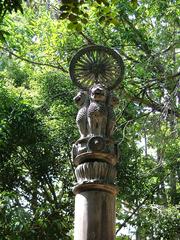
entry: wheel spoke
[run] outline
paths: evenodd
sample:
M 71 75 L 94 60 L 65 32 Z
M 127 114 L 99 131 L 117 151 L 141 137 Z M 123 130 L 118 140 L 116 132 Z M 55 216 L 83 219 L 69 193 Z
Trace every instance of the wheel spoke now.
M 104 47 L 98 46 L 90 46 L 88 47 L 80 50 L 74 58 L 72 62 L 71 62 L 73 66 L 70 68 L 72 72 L 71 76 L 77 82 L 79 86 L 81 86 L 86 89 L 93 85 L 95 83 L 99 83 L 103 84 L 104 83 L 107 88 L 111 89 L 116 86 L 121 79 L 122 79 L 124 70 L 124 66 L 121 58 L 117 53 L 110 49 Z

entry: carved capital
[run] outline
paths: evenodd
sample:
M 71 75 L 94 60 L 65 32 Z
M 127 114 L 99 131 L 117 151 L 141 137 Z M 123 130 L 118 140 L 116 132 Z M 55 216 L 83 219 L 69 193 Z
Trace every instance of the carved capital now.
M 116 177 L 116 168 L 111 165 L 105 162 L 99 162 L 95 161 L 93 162 L 88 162 L 81 164 L 76 168 L 75 173 L 79 184 L 84 183 L 100 183 L 109 184 L 113 184 Z
M 95 137 L 88 138 L 88 137 L 80 139 L 73 145 L 72 154 L 72 160 L 76 166 L 82 163 L 95 160 L 96 159 L 100 161 L 105 161 L 109 164 L 114 165 L 118 162 L 117 161 L 119 154 L 118 149 L 118 145 L 114 141 L 109 139 L 105 139 L 99 136 L 95 136 Z

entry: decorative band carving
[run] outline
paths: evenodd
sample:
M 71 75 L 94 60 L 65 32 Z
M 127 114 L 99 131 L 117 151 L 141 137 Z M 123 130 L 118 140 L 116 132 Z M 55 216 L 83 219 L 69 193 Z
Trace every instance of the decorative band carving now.
M 98 183 L 113 184 L 116 177 L 116 171 L 115 167 L 105 162 L 99 162 L 96 161 L 92 162 L 88 162 L 81 164 L 76 168 L 75 173 L 79 184 L 84 183 Z
M 79 184 L 75 186 L 73 190 L 74 194 L 80 194 L 81 192 L 90 191 L 99 191 L 97 192 L 101 191 L 106 192 L 110 194 L 115 195 L 118 193 L 118 189 L 115 185 L 105 184 L 89 183 L 85 183 L 87 184 Z
M 118 156 L 119 158 L 118 144 L 112 140 L 108 139 L 105 139 L 100 136 L 96 136 L 92 137 L 88 137 L 80 139 L 73 145 L 72 154 L 72 160 L 76 166 L 91 159 L 96 159 L 103 160 L 110 164 L 115 165 L 117 162 Z

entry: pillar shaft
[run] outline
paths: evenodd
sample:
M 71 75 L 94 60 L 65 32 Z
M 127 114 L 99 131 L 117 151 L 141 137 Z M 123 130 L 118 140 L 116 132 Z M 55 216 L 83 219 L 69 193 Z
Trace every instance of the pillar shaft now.
M 75 232 L 74 239 L 77 240 L 114 240 L 115 236 L 115 194 L 101 190 L 91 190 L 89 191 L 84 191 L 76 194 L 75 201 Z
M 116 171 L 115 167 L 108 163 L 100 161 L 92 161 L 88 160 L 88 162 L 82 163 L 77 167 L 75 172 L 77 177 L 78 183 L 74 189 L 75 196 L 75 240 L 115 240 L 115 197 L 117 192 L 117 188 L 113 183 L 116 175 Z

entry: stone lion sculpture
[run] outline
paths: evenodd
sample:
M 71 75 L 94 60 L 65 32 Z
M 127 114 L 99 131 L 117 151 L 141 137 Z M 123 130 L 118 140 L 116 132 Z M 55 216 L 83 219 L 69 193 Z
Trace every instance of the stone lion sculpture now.
M 108 138 L 111 138 L 113 134 L 114 129 L 116 121 L 115 116 L 114 107 L 116 107 L 119 101 L 117 97 L 111 93 L 109 96 L 108 109 L 108 118 L 107 123 L 106 134 Z
M 79 110 L 77 114 L 76 121 L 80 135 L 80 138 L 83 138 L 87 136 L 87 109 L 89 104 L 89 100 L 87 92 L 83 91 L 79 91 L 77 95 L 73 99 L 79 108 Z
M 93 136 L 97 135 L 100 136 L 105 137 L 106 133 L 107 118 L 108 114 L 107 103 L 107 97 L 108 93 L 104 86 L 100 84 L 96 84 L 91 87 L 89 94 L 90 101 L 89 104 L 87 111 L 88 130 L 88 134 L 89 136 Z

